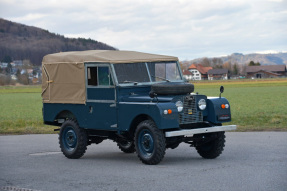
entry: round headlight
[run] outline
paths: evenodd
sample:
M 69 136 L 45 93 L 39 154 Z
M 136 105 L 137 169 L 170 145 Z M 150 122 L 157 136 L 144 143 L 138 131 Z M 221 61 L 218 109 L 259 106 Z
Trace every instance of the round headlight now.
M 200 99 L 198 102 L 198 106 L 200 110 L 204 110 L 206 107 L 206 103 L 205 99 Z
M 175 104 L 179 113 L 180 112 L 183 110 L 183 103 L 181 101 L 177 101 Z

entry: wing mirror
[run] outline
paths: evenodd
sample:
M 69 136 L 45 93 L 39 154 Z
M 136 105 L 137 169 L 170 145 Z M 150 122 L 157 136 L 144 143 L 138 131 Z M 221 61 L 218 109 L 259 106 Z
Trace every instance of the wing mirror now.
M 220 93 L 219 97 L 221 98 L 221 95 L 224 91 L 224 87 L 222 85 L 220 88 Z

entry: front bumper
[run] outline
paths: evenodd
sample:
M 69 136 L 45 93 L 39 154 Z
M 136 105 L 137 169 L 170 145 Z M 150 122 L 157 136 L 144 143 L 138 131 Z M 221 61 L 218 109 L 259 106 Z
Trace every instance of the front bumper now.
M 183 136 L 191 136 L 195 134 L 199 134 L 206 133 L 216 132 L 227 131 L 236 130 L 237 126 L 235 125 L 228 125 L 224 126 L 218 126 L 203 128 L 193 129 L 187 130 L 171 131 L 165 132 L 165 137 Z

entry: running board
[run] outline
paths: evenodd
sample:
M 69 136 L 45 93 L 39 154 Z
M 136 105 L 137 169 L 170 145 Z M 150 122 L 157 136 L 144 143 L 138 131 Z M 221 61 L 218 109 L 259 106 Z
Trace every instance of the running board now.
M 173 131 L 165 132 L 165 137 L 183 136 L 191 136 L 195 134 L 199 134 L 206 133 L 216 132 L 227 131 L 236 130 L 237 126 L 235 125 L 228 125 L 224 126 L 215 126 L 206 128 L 202 128 L 186 130 Z

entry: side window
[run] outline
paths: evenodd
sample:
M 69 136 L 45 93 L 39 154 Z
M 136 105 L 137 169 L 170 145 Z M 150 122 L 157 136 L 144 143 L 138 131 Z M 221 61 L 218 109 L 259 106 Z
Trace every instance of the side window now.
M 97 67 L 88 67 L 87 69 L 87 73 L 88 85 L 97 86 L 98 82 L 97 77 Z
M 111 75 L 109 71 L 109 67 L 100 66 L 98 67 L 88 67 L 87 70 L 87 75 L 88 85 L 91 86 L 108 86 L 113 85 L 113 83 Z

